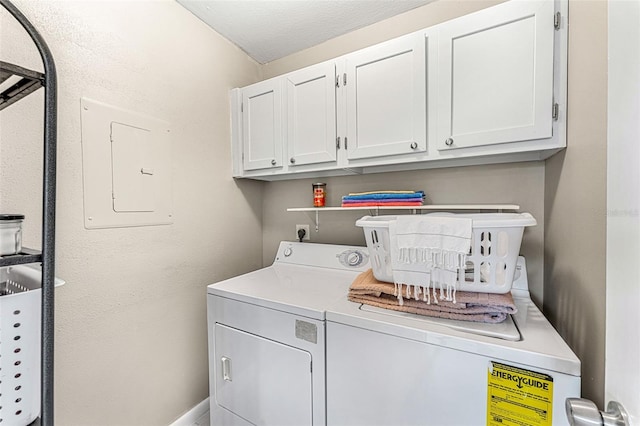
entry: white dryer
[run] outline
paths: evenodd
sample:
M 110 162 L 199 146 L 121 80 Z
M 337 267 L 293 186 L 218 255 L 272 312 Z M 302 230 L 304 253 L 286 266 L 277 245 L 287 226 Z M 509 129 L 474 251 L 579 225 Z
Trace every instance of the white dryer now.
M 325 317 L 327 307 L 346 297 L 349 286 L 358 273 L 368 268 L 368 255 L 365 248 L 318 244 L 282 242 L 271 266 L 208 286 L 207 298 L 208 312 L 210 407 L 211 425 L 326 425 L 325 348 Z

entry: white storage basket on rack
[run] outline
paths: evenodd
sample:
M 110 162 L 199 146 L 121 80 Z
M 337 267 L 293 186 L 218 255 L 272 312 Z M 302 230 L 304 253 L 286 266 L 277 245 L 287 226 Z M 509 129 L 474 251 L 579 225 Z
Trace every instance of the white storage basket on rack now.
M 39 266 L 31 265 L 0 267 L 0 423 L 10 425 L 29 425 L 40 415 L 40 383 L 41 291 L 41 270 Z M 65 281 L 55 278 L 55 286 L 62 285 Z
M 525 227 L 536 225 L 536 220 L 528 213 L 459 213 L 429 213 L 429 217 L 448 216 L 471 218 L 473 222 L 471 248 L 467 258 L 465 271 L 460 271 L 456 289 L 462 291 L 496 293 L 506 293 L 511 290 L 516 264 Z M 396 220 L 397 216 L 365 216 L 356 222 L 356 225 L 363 228 L 367 245 L 370 255 L 374 275 L 379 281 L 393 282 L 393 273 L 390 255 L 389 223 Z

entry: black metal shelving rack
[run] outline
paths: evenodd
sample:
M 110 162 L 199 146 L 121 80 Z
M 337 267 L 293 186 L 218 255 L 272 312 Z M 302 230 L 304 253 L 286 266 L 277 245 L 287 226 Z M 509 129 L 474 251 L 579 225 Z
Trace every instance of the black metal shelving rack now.
M 15 75 L 15 82 L 0 92 L 0 111 L 43 86 L 45 92 L 44 107 L 44 146 L 42 224 L 42 252 L 25 249 L 18 255 L 0 257 L 0 266 L 42 262 L 41 339 L 41 407 L 40 424 L 49 426 L 54 424 L 53 411 L 53 360 L 54 338 L 54 296 L 55 234 L 56 169 L 57 119 L 57 80 L 55 64 L 51 53 L 43 38 L 25 16 L 8 0 L 0 0 L 0 4 L 16 19 L 29 35 L 38 49 L 44 65 L 44 73 L 40 73 L 0 61 L 0 84 Z

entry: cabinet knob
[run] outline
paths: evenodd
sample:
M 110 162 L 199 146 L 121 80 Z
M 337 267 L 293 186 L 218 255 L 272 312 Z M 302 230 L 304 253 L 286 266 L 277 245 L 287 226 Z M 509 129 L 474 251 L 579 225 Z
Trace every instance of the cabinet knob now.
M 295 158 L 293 157 L 290 158 L 290 163 L 293 164 L 295 164 Z
M 274 158 L 271 162 L 271 165 L 275 166 L 277 164 L 275 159 Z
M 417 149 L 418 145 L 416 142 L 412 142 L 410 146 L 413 150 Z
M 455 141 L 451 138 L 447 138 L 445 141 L 445 144 L 448 146 L 452 146 L 454 142 Z

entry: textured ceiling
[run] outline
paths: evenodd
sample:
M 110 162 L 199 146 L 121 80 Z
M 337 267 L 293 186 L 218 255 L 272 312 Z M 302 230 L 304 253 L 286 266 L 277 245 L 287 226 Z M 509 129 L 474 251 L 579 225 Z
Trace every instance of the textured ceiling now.
M 267 63 L 349 32 L 426 4 L 434 0 L 176 0 L 218 32 L 242 49 L 259 63 Z

